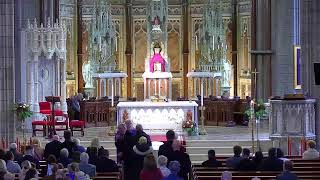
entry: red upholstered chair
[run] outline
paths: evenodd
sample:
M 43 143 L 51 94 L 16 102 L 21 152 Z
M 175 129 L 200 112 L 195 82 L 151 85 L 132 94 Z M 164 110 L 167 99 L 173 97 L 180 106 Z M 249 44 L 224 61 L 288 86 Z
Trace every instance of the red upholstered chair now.
M 82 136 L 84 136 L 84 132 L 85 122 L 84 120 L 71 120 L 69 123 L 72 135 L 73 137 L 73 131 L 81 131 Z
M 40 112 L 41 113 L 46 115 L 50 115 L 52 112 L 51 107 L 51 103 L 49 102 L 39 102 Z
M 44 138 L 47 134 L 48 121 L 45 119 L 43 120 L 36 120 L 32 121 L 32 127 L 33 133 L 32 135 L 33 137 L 36 136 L 36 132 L 38 131 L 42 131 L 43 133 Z M 50 115 L 47 115 L 47 119 L 50 118 Z M 42 126 L 42 128 L 37 128 L 37 126 Z
M 69 128 L 69 119 L 68 114 L 65 114 L 61 111 L 57 110 L 56 112 L 55 110 L 55 118 L 53 121 L 52 119 L 48 122 L 48 126 L 49 125 L 51 130 L 55 132 L 52 133 L 56 134 L 56 131 L 61 131 L 68 130 Z

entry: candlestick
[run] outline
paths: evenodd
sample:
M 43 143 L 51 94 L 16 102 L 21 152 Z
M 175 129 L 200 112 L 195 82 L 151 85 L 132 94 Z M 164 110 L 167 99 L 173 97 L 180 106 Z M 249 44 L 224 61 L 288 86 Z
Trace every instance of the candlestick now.
M 203 82 L 201 78 L 201 106 L 203 106 Z
M 213 51 L 215 48 L 215 41 L 214 43 L 215 39 L 213 34 L 213 43 L 212 41 Z

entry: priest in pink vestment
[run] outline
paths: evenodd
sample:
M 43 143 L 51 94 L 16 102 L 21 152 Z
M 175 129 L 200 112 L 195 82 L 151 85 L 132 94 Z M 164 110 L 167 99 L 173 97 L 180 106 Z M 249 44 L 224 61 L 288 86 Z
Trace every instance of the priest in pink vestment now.
M 154 45 L 153 49 L 154 53 L 153 57 L 151 58 L 149 63 L 150 71 L 150 72 L 154 72 L 156 71 L 155 66 L 155 65 L 160 64 L 161 66 L 161 72 L 165 72 L 165 60 L 160 53 L 161 53 L 161 49 L 162 50 L 160 45 L 157 41 Z

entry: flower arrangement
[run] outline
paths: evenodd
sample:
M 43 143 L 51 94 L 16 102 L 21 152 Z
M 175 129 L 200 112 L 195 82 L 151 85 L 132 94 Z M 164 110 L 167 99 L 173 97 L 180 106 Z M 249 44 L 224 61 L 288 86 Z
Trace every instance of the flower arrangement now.
M 14 106 L 13 110 L 16 114 L 18 116 L 19 120 L 23 121 L 27 118 L 31 117 L 33 113 L 32 112 L 30 109 L 30 105 L 25 103 L 19 102 L 20 103 L 16 103 Z
M 253 108 L 250 106 L 245 112 L 245 114 L 249 117 L 253 116 L 254 117 L 258 119 L 259 119 L 267 114 L 265 105 L 264 104 L 263 99 L 262 101 L 261 99 L 256 102 L 252 101 L 251 103 L 253 103 Z
M 197 125 L 192 119 L 192 112 L 190 111 L 191 112 L 187 112 L 187 117 L 185 121 L 183 121 L 182 126 L 183 130 L 185 130 L 188 134 L 189 136 L 196 135 L 197 132 L 196 127 L 197 129 Z

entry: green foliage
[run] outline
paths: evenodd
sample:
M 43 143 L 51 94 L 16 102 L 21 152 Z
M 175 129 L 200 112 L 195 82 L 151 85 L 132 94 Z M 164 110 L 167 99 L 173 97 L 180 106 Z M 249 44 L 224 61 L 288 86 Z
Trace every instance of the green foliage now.
M 263 100 L 260 99 L 256 102 L 254 102 L 254 109 L 252 110 L 250 106 L 249 106 L 245 112 L 246 115 L 250 118 L 252 114 L 255 118 L 259 119 L 267 114 L 265 105 L 264 104 Z
M 16 114 L 17 115 L 19 120 L 23 121 L 27 118 L 31 117 L 33 113 L 30 109 L 30 105 L 25 103 L 16 103 L 14 106 L 13 110 Z

